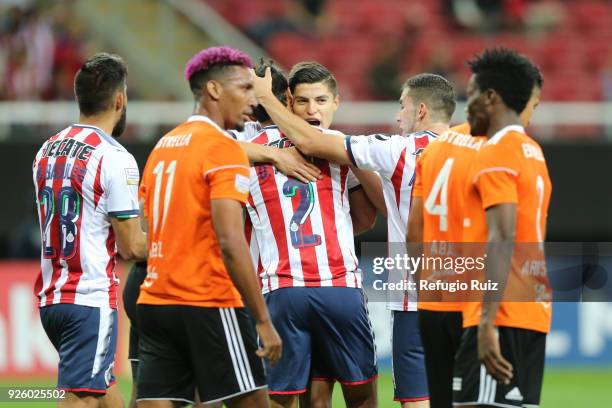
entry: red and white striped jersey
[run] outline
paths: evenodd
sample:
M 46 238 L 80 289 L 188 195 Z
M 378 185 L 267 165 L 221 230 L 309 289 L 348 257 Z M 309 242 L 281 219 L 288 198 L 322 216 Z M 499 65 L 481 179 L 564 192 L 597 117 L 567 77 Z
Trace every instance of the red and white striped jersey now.
M 417 157 L 431 141 L 438 136 L 433 132 L 425 131 L 410 134 L 406 136 L 395 135 L 391 136 L 378 134 L 366 136 L 347 136 L 345 140 L 345 146 L 351 162 L 358 168 L 377 172 L 381 178 L 387 213 L 389 252 L 389 257 L 404 256 L 409 211 L 411 202 L 411 194 L 414 180 Z M 389 299 L 389 307 L 393 310 L 417 310 L 416 291 L 406 293 L 399 298 L 393 297 Z M 410 280 L 411 276 L 407 276 L 403 278 Z
M 270 164 L 257 164 L 251 168 L 250 193 L 247 208 L 252 227 L 251 242 L 255 237 L 259 250 L 259 264 L 257 270 L 263 294 L 280 288 L 302 286 L 320 287 L 324 286 L 361 287 L 361 274 L 355 254 L 353 230 L 348 197 L 349 189 L 356 187 L 359 183 L 348 167 L 334 164 L 324 160 L 315 159 L 313 163 L 321 169 L 323 178 L 315 183 L 302 183 L 281 173 Z M 275 125 L 264 128 L 251 142 L 280 148 L 293 146 Z M 336 133 L 326 129 L 320 129 L 325 133 Z
M 261 131 L 262 127 L 259 122 L 254 121 L 244 122 L 244 127 L 242 131 L 234 130 L 228 130 L 228 132 L 235 140 L 240 141 L 248 141 L 252 139 L 258 135 Z
M 139 172 L 135 158 L 113 138 L 96 127 L 75 124 L 65 129 L 46 141 L 37 153 L 33 166 L 33 175 L 42 240 L 41 257 L 41 272 L 37 280 L 35 289 L 41 307 L 59 303 L 67 303 L 95 307 L 117 307 L 117 288 L 119 281 L 115 273 L 116 251 L 115 237 L 109 217 L 128 218 L 139 216 L 138 197 Z

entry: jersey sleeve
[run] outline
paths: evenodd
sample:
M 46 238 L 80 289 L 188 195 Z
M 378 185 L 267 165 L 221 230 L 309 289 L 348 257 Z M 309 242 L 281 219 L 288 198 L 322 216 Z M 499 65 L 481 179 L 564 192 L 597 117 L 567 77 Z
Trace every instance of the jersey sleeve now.
M 129 153 L 125 151 L 114 151 L 103 156 L 103 165 L 104 183 L 103 187 L 106 194 L 106 213 L 110 216 L 120 218 L 134 218 L 140 215 L 138 200 L 139 172 L 137 164 L 133 156 Z
M 398 146 L 402 141 L 399 136 L 388 136 L 379 134 L 364 136 L 346 136 L 345 141 L 345 148 L 350 160 L 357 168 L 379 172 L 382 176 L 391 177 L 395 168 L 396 164 L 395 160 L 398 155 L 398 147 L 400 152 L 402 147 Z
M 245 204 L 248 198 L 249 192 L 250 171 L 248 159 L 245 153 L 238 143 L 225 137 L 224 139 L 212 144 L 209 151 L 208 158 L 205 162 L 203 168 L 203 176 L 210 189 L 210 199 L 232 199 Z
M 422 163 L 423 157 L 425 153 L 424 153 L 418 157 L 416 161 L 415 170 L 415 175 L 411 193 L 412 197 L 422 197 L 422 177 L 421 173 L 422 171 Z
M 518 190 L 517 185 L 520 166 L 517 153 L 510 143 L 487 144 L 476 156 L 474 176 L 472 180 L 481 197 L 483 209 L 500 204 L 511 204 L 518 203 Z

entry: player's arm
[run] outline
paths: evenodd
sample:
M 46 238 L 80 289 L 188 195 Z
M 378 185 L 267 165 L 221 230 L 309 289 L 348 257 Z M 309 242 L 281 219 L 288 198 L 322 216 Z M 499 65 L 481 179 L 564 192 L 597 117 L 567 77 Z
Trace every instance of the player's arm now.
M 424 227 L 423 210 L 424 212 L 422 197 L 423 193 L 422 178 L 422 161 L 424 156 L 420 156 L 417 160 L 415 165 L 414 182 L 412 187 L 411 198 L 408 220 L 406 241 L 413 244 L 422 243 L 424 234 L 423 231 Z
M 111 217 L 111 224 L 116 238 L 117 248 L 120 255 L 124 260 L 130 260 L 139 261 L 146 260 L 147 256 L 147 239 L 146 235 L 142 230 L 140 217 L 128 218 L 123 218 Z
M 306 160 L 295 147 L 285 149 L 281 149 L 243 141 L 238 142 L 246 153 L 251 164 L 256 163 L 268 163 L 273 165 L 280 171 L 287 176 L 295 178 L 305 183 L 312 181 L 317 181 L 320 177 L 321 172 L 320 169 Z
M 511 260 L 515 237 L 516 217 L 516 203 L 502 203 L 487 208 L 486 213 L 487 226 L 489 230 L 485 266 L 485 280 L 494 282 L 498 282 L 498 291 L 486 291 L 483 298 L 481 317 L 478 330 L 478 345 L 479 357 L 485 365 L 488 372 L 499 381 L 508 384 L 513 375 L 512 373 L 513 367 L 501 354 L 497 337 L 495 331 L 495 320 L 511 266 Z
M 373 172 L 360 169 L 354 166 L 351 166 L 351 171 L 355 174 L 367 196 L 374 206 L 383 216 L 387 217 L 387 212 L 381 180 L 379 175 Z
M 138 198 L 139 171 L 135 160 L 132 155 L 124 151 L 115 151 L 104 155 L 102 172 L 103 188 L 106 194 L 106 211 L 115 235 L 118 252 L 122 259 L 140 261 L 145 260 L 147 256 L 147 237 L 141 226 L 141 221 L 140 217 L 142 213 Z
M 349 197 L 350 211 L 353 227 L 353 231 L 355 235 L 361 234 L 373 228 L 376 222 L 376 209 L 368 197 L 363 189 L 358 187 L 349 192 Z
M 350 161 L 345 148 L 345 137 L 338 135 L 322 135 L 321 132 L 288 110 L 272 93 L 270 68 L 266 68 L 265 76 L 262 78 L 255 75 L 254 81 L 255 91 L 258 102 L 264 107 L 273 121 L 287 136 L 298 149 L 305 155 L 317 157 L 339 164 L 349 165 Z
M 249 256 L 249 248 L 245 238 L 241 205 L 238 201 L 230 199 L 212 199 L 211 204 L 211 210 L 213 226 L 223 259 L 231 279 L 243 298 L 256 323 L 257 331 L 264 348 L 257 351 L 258 355 L 274 362 L 281 358 L 282 342 L 272 323 L 257 281 L 252 262 Z
M 411 207 L 409 213 L 408 222 L 407 235 L 406 239 L 408 243 L 422 243 L 423 237 L 423 227 L 424 223 L 423 218 L 423 203 L 421 197 L 412 197 Z
M 423 155 L 417 159 L 415 169 L 414 180 L 408 218 L 407 233 L 406 237 L 407 253 L 416 256 L 423 254 L 424 224 L 424 219 L 423 214 L 424 210 L 422 197 L 423 193 L 422 188 L 422 167 L 421 162 Z M 421 267 L 420 263 L 416 266 L 416 270 L 412 271 L 416 282 L 420 282 L 421 272 Z

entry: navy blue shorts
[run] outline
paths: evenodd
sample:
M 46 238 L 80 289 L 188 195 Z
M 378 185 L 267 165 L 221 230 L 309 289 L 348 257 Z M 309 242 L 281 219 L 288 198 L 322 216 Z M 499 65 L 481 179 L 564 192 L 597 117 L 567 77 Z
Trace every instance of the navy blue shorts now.
M 310 380 L 335 380 L 345 385 L 359 385 L 374 380 L 377 376 L 376 352 L 373 333 L 367 309 L 367 304 L 362 289 L 339 287 L 295 287 L 279 289 L 265 295 L 266 302 L 273 322 L 283 342 L 283 354 L 281 360 L 274 366 L 267 365 L 269 394 L 296 394 L 305 392 Z
M 429 395 L 425 363 L 425 356 L 418 324 L 418 312 L 392 311 L 392 360 L 394 388 L 394 397 L 396 401 L 405 402 L 409 402 L 429 400 Z
M 70 304 L 57 304 L 40 308 L 40 316 L 43 327 L 50 341 L 59 353 L 58 388 L 64 389 L 71 392 L 86 392 L 100 394 L 105 394 L 108 387 L 116 382 L 112 370 L 115 358 L 118 328 L 117 310 L 107 307 L 92 307 Z

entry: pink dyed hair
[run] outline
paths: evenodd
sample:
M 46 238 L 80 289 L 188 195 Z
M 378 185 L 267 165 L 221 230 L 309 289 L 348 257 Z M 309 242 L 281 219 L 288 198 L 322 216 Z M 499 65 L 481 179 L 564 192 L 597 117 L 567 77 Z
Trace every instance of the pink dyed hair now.
M 188 61 L 185 68 L 185 78 L 189 81 L 192 76 L 197 72 L 202 70 L 206 70 L 216 64 L 237 65 L 241 65 L 250 68 L 253 66 L 251 58 L 245 53 L 239 50 L 226 46 L 220 46 L 216 47 L 210 47 L 199 52 Z

